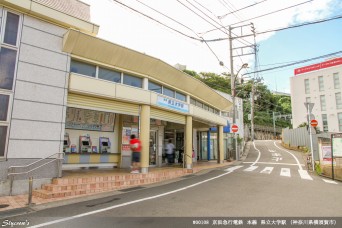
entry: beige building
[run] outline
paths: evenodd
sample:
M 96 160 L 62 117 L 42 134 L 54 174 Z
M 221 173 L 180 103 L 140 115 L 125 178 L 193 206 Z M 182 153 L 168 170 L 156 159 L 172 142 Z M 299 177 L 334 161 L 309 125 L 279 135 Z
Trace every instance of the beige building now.
M 295 75 L 290 78 L 291 84 L 291 97 L 292 107 L 293 127 L 295 128 L 304 122 L 307 122 L 307 112 L 304 103 L 306 102 L 315 103 L 312 112 L 318 122 L 318 126 L 321 131 L 328 132 L 342 132 L 342 89 L 341 85 L 342 65 L 342 58 L 337 58 L 329 60 L 320 63 L 295 69 Z
M 226 149 L 223 142 L 228 138 L 228 134 L 222 131 L 227 122 L 222 113 L 230 111 L 232 105 L 230 101 L 198 80 L 169 65 L 161 60 L 96 37 L 99 27 L 90 21 L 90 6 L 78 0 L 0 0 L 1 37 L 0 70 L 0 194 L 6 194 L 12 188 L 14 194 L 19 193 L 25 189 L 27 175 L 15 175 L 14 185 L 10 187 L 9 174 L 35 170 L 29 173 L 35 177 L 35 186 L 50 182 L 52 177 L 60 176 L 62 169 L 73 169 L 83 167 L 129 167 L 131 162 L 131 152 L 129 146 L 129 136 L 134 133 L 142 140 L 141 162 L 142 172 L 148 172 L 149 167 L 161 166 L 165 163 L 164 154 L 165 143 L 171 138 L 178 152 L 185 151 L 187 169 L 192 169 L 192 163 L 210 153 L 220 164 L 224 161 Z M 218 129 L 213 142 L 208 133 L 212 126 Z M 62 156 L 62 161 L 55 160 L 59 152 Z M 20 169 L 13 166 L 27 166 Z M 183 156 L 178 153 L 178 161 Z M 194 148 L 195 156 L 191 155 Z

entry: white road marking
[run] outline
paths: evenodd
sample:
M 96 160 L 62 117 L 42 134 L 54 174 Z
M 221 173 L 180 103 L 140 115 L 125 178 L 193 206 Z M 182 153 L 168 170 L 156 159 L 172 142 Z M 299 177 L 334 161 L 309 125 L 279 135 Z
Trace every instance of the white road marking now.
M 275 167 L 265 167 L 264 170 L 263 169 L 260 173 L 270 174 L 274 168 Z
M 235 167 L 231 167 L 224 170 L 224 171 L 228 172 L 232 172 L 244 166 L 233 166 Z
M 276 151 L 272 150 L 269 149 L 269 153 L 270 152 L 272 153 Z
M 244 170 L 245 171 L 249 172 L 253 171 L 259 167 L 257 166 L 250 166 L 250 167 Z
M 278 165 L 285 165 L 292 166 L 296 166 L 299 164 L 287 163 L 281 163 L 267 162 L 256 162 L 259 164 L 263 164 Z M 255 162 L 242 162 L 248 164 L 249 163 L 253 163 L 251 166 L 255 164 Z
M 306 170 L 298 170 L 299 173 L 302 179 L 311 180 L 313 180 L 311 176 L 310 176 Z
M 157 195 L 140 199 L 112 206 L 101 209 L 88 212 L 80 214 L 65 218 L 59 219 L 52 221 L 32 226 L 29 227 L 33 228 L 44 227 L 50 225 L 67 221 L 83 217 L 90 215 L 95 214 L 106 211 L 125 206 L 145 201 L 161 197 L 175 193 L 191 188 L 210 181 L 219 178 L 228 174 L 233 173 L 231 172 L 226 172 L 228 173 L 221 174 L 217 176 L 213 177 L 197 183 L 181 188 L 171 191 Z
M 291 177 L 290 169 L 288 168 L 281 168 L 281 171 L 280 176 Z
M 338 184 L 338 183 L 332 180 L 321 179 L 324 181 L 324 182 L 332 184 Z
M 281 158 L 280 156 L 279 160 L 283 160 L 282 156 Z
M 300 170 L 304 170 L 303 169 L 299 161 L 295 155 L 288 151 L 277 146 L 275 142 L 274 143 L 274 144 L 277 148 L 286 152 L 293 156 L 296 161 L 298 166 Z
M 257 158 L 255 162 L 251 164 L 253 165 L 250 166 L 253 166 L 259 161 L 261 154 L 260 150 L 256 148 L 254 140 L 253 143 L 254 147 L 258 152 L 259 153 Z
M 279 158 L 277 157 L 273 157 L 272 160 L 275 160 L 277 163 L 279 160 Z

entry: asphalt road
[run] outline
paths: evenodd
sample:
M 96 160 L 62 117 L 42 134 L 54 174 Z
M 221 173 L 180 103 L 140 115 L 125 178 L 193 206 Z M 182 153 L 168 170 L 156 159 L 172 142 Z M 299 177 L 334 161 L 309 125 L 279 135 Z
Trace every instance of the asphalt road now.
M 282 149 L 279 144 L 273 141 L 256 141 L 251 147 L 247 158 L 239 164 L 196 174 L 155 185 L 121 191 L 115 191 L 109 196 L 103 198 L 52 208 L 44 209 L 17 216 L 4 218 L 8 221 L 29 221 L 29 226 L 36 227 L 170 227 L 196 227 L 211 226 L 216 221 L 237 222 L 243 220 L 244 225 L 255 217 L 260 225 L 260 219 L 282 218 L 287 219 L 293 217 L 322 219 L 326 217 L 342 217 L 342 183 L 324 179 L 305 170 L 304 161 L 301 153 Z M 342 227 L 342 223 L 334 227 Z

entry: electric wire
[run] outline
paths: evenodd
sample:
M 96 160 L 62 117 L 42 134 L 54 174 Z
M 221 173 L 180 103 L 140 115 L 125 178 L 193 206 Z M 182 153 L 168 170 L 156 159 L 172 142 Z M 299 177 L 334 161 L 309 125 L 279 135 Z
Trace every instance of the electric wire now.
M 305 2 L 304 2 L 294 5 L 284 8 L 274 11 L 261 15 L 254 17 L 241 21 L 225 26 L 223 27 L 227 27 L 238 24 L 248 21 L 252 21 L 251 20 L 260 18 L 266 16 L 276 13 L 292 8 L 314 1 L 315 0 L 309 0 Z M 217 27 L 216 29 L 212 29 L 202 33 L 203 34 L 211 32 L 217 30 Z
M 229 15 L 237 12 L 251 7 L 266 1 L 268 0 L 262 0 L 262 1 L 255 3 L 251 5 L 249 5 L 245 7 L 238 9 L 232 12 L 227 13 L 227 14 L 220 16 L 217 17 L 220 19 L 222 19 Z

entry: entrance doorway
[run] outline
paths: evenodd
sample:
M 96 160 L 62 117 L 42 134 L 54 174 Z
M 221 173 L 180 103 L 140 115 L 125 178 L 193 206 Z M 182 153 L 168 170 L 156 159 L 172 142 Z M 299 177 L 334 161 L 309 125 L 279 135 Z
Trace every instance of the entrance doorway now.
M 149 149 L 149 165 L 152 166 L 156 166 L 157 164 L 157 147 L 158 149 L 157 141 L 158 131 L 156 130 L 151 130 L 150 132 Z

